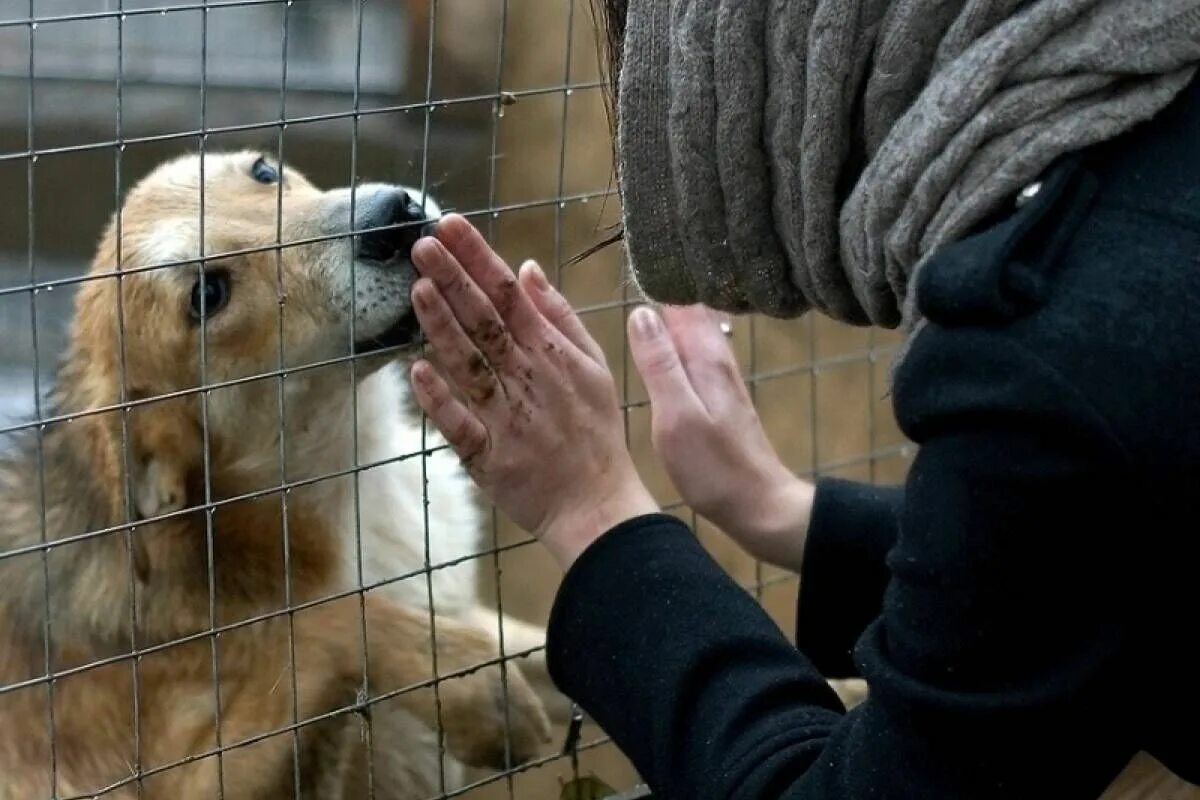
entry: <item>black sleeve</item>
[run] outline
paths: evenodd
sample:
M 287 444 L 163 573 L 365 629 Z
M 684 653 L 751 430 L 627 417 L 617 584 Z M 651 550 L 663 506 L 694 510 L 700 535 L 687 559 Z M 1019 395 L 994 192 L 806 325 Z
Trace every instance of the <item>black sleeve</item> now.
M 798 600 L 796 635 L 797 645 L 824 675 L 831 678 L 859 677 L 852 656 L 853 646 L 871 621 L 879 615 L 889 574 L 885 561 L 887 555 L 896 542 L 903 492 L 902 487 L 880 487 L 833 478 L 818 480 L 805 548 Z
M 794 649 L 758 605 L 722 572 L 681 523 L 661 516 L 635 520 L 603 537 L 570 569 L 557 597 L 547 640 L 553 678 L 609 732 L 662 800 L 740 799 L 1095 800 L 1142 745 L 1170 768 L 1195 777 L 1196 655 L 1191 651 L 1197 555 L 1195 487 L 1200 478 L 1200 436 L 1195 399 L 1200 380 L 1200 339 L 1195 335 L 1200 298 L 1200 83 L 1197 78 L 1181 101 L 1132 135 L 1050 172 L 1032 201 L 930 261 L 918 277 L 926 327 L 913 339 L 892 388 L 897 419 L 919 451 L 906 478 L 880 611 L 854 646 L 854 664 L 872 688 L 866 701 L 845 714 L 811 659 Z M 826 625 L 820 605 L 857 602 L 849 595 L 878 585 L 861 577 L 885 546 L 884 526 L 853 517 L 867 507 L 834 492 L 826 531 L 818 533 L 804 577 L 820 581 L 814 632 Z M 842 594 L 829 564 L 849 563 Z
M 554 680 L 612 736 L 660 798 L 920 798 L 1095 798 L 1134 753 L 1124 726 L 1131 712 L 1118 701 L 1115 655 L 1127 628 L 1122 605 L 1120 498 L 1131 493 L 1121 454 L 1104 427 L 1055 372 L 1019 346 L 961 332 L 911 354 L 910 380 L 940 388 L 906 393 L 920 449 L 905 486 L 899 537 L 886 561 L 892 573 L 879 618 L 868 626 L 855 651 L 857 666 L 872 688 L 869 698 L 847 715 L 812 661 L 793 648 L 761 608 L 720 570 L 683 524 L 667 517 L 645 517 L 614 529 L 589 549 L 570 570 L 556 600 L 549 629 L 549 660 Z

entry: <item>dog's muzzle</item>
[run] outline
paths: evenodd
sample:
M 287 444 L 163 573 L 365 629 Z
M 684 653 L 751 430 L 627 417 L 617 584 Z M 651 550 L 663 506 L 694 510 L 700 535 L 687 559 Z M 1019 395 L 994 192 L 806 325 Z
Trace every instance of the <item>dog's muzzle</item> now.
M 359 224 L 360 229 L 369 231 L 356 237 L 356 255 L 358 259 L 383 263 L 407 261 L 415 244 L 425 233 L 428 226 L 432 224 L 425 211 L 405 190 L 396 188 L 376 197 Z
M 390 187 L 373 195 L 357 220 L 357 229 L 367 231 L 354 237 L 356 262 L 365 262 L 379 269 L 413 271 L 411 260 L 412 249 L 420 237 L 431 234 L 434 221 L 422 206 L 402 187 Z M 406 308 L 398 319 L 382 334 L 355 343 L 355 352 L 361 354 L 373 352 L 386 348 L 409 347 L 419 344 L 422 340 L 420 329 L 412 308 Z

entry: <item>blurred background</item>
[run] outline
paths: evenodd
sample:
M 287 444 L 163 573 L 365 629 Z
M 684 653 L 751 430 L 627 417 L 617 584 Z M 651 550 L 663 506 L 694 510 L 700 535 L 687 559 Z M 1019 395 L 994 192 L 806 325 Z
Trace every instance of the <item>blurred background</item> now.
M 647 479 L 663 505 L 696 525 L 699 535 L 721 564 L 758 597 L 790 637 L 797 589 L 794 578 L 757 564 L 683 506 L 651 453 L 645 394 L 626 358 L 623 320 L 633 299 L 618 246 L 569 267 L 565 262 L 607 236 L 620 216 L 613 181 L 609 126 L 600 86 L 594 21 L 588 0 L 214 0 L 205 13 L 198 0 L 6 0 L 0 8 L 0 428 L 35 415 L 35 376 L 44 396 L 61 350 L 73 292 L 69 279 L 85 271 L 100 233 L 130 186 L 164 158 L 199 150 L 202 130 L 209 151 L 249 146 L 277 153 L 325 188 L 375 179 L 428 187 L 446 208 L 469 214 L 508 259 L 537 258 L 565 291 L 607 351 L 628 408 L 629 442 Z M 886 391 L 888 365 L 898 340 L 889 334 L 840 326 L 812 317 L 793 321 L 739 318 L 733 340 L 771 437 L 795 471 L 886 482 L 902 479 L 911 453 L 892 419 Z M 517 616 L 544 623 L 560 576 L 549 558 L 498 515 L 493 515 L 495 543 L 516 546 L 488 559 L 484 592 Z M 635 786 L 637 777 L 617 751 L 589 725 L 578 753 L 483 785 L 466 797 L 557 797 L 562 784 L 577 775 L 594 775 L 620 790 Z

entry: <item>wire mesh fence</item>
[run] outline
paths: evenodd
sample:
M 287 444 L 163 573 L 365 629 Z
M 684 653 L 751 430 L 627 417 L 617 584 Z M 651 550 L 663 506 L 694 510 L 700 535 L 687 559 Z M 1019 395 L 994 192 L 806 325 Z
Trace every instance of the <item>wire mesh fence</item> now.
M 627 356 L 623 319 L 636 300 L 615 247 L 568 266 L 619 219 L 592 18 L 587 0 L 22 0 L 0 6 L 0 429 L 6 438 L 0 485 L 7 511 L 0 540 L 0 798 L 382 797 L 554 797 L 565 782 L 592 774 L 619 791 L 637 786 L 637 776 L 599 729 L 572 725 L 572 710 L 544 676 L 543 625 L 560 575 L 547 556 L 498 512 L 479 506 L 431 429 L 406 400 L 398 367 L 412 349 L 392 337 L 405 286 L 382 279 L 363 249 L 383 241 L 393 275 L 409 238 L 434 204 L 468 215 L 509 260 L 539 259 L 605 349 L 621 390 L 630 447 L 659 502 L 692 523 L 710 552 L 791 631 L 796 577 L 753 561 L 683 505 L 650 451 L 648 401 Z M 884 390 L 893 338 L 812 318 L 793 321 L 739 318 L 731 337 L 769 434 L 797 473 L 892 481 L 904 473 L 910 453 L 892 421 Z M 402 191 L 423 213 L 392 210 Z M 549 742 L 540 737 L 543 713 L 554 727 Z

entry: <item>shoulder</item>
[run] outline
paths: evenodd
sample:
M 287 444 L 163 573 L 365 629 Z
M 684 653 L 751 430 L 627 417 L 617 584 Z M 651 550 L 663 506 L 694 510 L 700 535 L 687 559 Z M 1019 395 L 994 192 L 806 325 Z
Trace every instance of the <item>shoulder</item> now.
M 1117 140 L 1062 159 L 1006 211 L 969 236 L 934 255 L 918 273 L 915 286 L 919 308 L 926 322 L 914 338 L 896 380 L 897 415 L 919 434 L 922 423 L 945 414 L 1004 409 L 1076 419 L 1082 415 L 1109 429 L 1135 452 L 1152 453 L 1154 458 L 1200 454 L 1200 426 L 1192 424 L 1191 400 L 1200 386 L 1200 215 L 1200 83 L 1194 82 L 1171 108 Z

